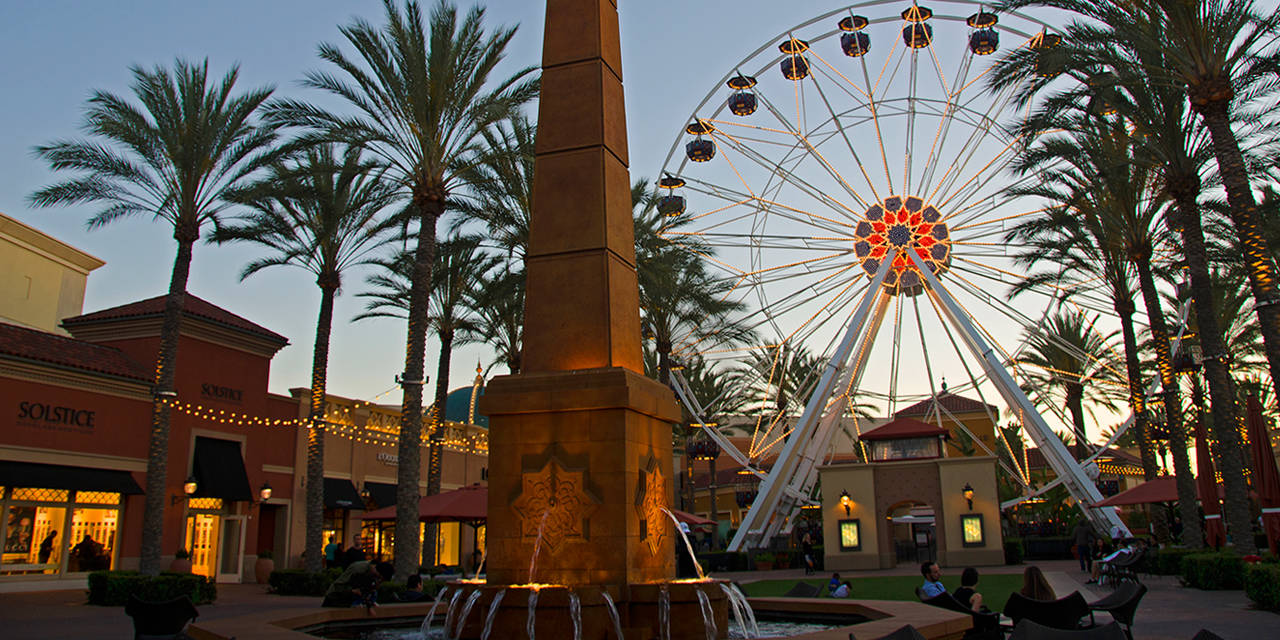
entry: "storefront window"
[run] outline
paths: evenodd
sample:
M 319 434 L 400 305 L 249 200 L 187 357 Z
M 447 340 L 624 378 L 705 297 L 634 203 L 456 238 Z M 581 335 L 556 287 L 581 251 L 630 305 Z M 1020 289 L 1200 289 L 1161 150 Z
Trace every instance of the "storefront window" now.
M 0 558 L 0 576 L 51 575 L 109 569 L 114 566 L 120 509 L 120 494 L 104 492 L 73 492 L 66 490 L 34 488 L 13 488 L 8 490 L 0 489 L 3 500 L 3 554 Z
M 349 542 L 345 534 L 346 509 L 326 508 L 323 512 L 323 530 L 322 539 L 326 545 L 332 540 L 338 543 L 344 549 Z
M 459 565 L 460 524 L 456 522 L 444 522 L 437 525 L 438 530 L 436 553 L 437 563 L 441 565 L 454 566 Z
M 388 560 L 394 556 L 394 548 L 395 526 L 394 521 L 363 521 L 360 534 L 362 540 L 370 542 L 368 551 L 372 560 Z

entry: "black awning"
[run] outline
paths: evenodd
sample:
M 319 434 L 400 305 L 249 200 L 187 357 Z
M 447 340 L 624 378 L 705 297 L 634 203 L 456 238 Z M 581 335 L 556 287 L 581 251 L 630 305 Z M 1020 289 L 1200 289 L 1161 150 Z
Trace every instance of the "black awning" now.
M 10 461 L 0 461 L 0 486 L 111 492 L 125 494 L 143 494 L 142 490 L 129 472 L 81 467 Z
M 392 484 L 371 482 L 365 481 L 364 486 L 374 504 L 378 508 L 392 506 L 396 504 L 396 485 Z
M 197 436 L 193 456 L 193 475 L 198 483 L 194 497 L 217 498 L 230 501 L 252 501 L 252 495 L 239 443 L 235 441 Z
M 358 509 L 363 510 L 365 507 L 364 502 L 350 480 L 330 478 L 324 478 L 324 502 L 326 508 L 347 509 Z

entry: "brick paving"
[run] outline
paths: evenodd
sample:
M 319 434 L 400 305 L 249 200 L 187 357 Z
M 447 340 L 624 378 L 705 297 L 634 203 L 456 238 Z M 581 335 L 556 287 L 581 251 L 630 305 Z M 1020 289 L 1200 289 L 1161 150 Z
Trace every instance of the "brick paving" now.
M 1252 609 L 1243 591 L 1202 591 L 1180 587 L 1176 577 L 1143 577 L 1144 582 L 1150 589 L 1140 607 L 1134 628 L 1135 640 L 1190 640 L 1199 629 L 1206 628 L 1227 640 L 1257 640 L 1280 637 L 1280 615 Z M 99 607 L 86 605 L 83 591 L 53 591 L 49 592 L 0 593 L 0 636 L 8 640 L 42 640 L 50 638 L 132 638 L 132 625 L 120 607 Z M 219 585 L 219 600 L 214 604 L 200 607 L 200 620 L 216 620 L 280 609 L 319 604 L 316 598 L 274 596 L 266 593 L 263 585 Z M 1090 599 L 1104 595 L 1108 589 L 1081 585 L 1085 578 L 1073 561 L 1036 562 L 1044 570 L 1056 592 L 1062 595 L 1078 588 Z M 718 574 L 714 577 L 747 582 L 764 579 L 798 579 L 804 577 L 802 569 Z M 897 569 L 846 573 L 849 578 L 879 575 L 912 575 L 918 573 L 914 567 L 901 567 Z M 981 568 L 983 574 L 1021 573 L 1023 566 Z M 957 569 L 949 569 L 944 572 L 954 582 Z

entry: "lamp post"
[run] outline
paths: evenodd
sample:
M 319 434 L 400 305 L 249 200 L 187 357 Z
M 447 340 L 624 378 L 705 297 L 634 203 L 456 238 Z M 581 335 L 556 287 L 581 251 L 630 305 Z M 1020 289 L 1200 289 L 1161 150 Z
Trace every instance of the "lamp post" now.
M 840 503 L 843 507 L 847 517 L 851 515 L 851 506 L 853 505 L 853 501 L 846 488 L 841 490 Z

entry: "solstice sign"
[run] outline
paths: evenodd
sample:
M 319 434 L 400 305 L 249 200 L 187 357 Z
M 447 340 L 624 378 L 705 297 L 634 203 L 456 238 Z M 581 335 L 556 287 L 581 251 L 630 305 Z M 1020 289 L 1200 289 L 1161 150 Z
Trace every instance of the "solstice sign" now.
M 27 401 L 20 401 L 18 405 L 18 409 L 15 423 L 19 425 L 51 430 L 81 432 L 88 432 L 95 429 L 96 411 L 47 403 Z

